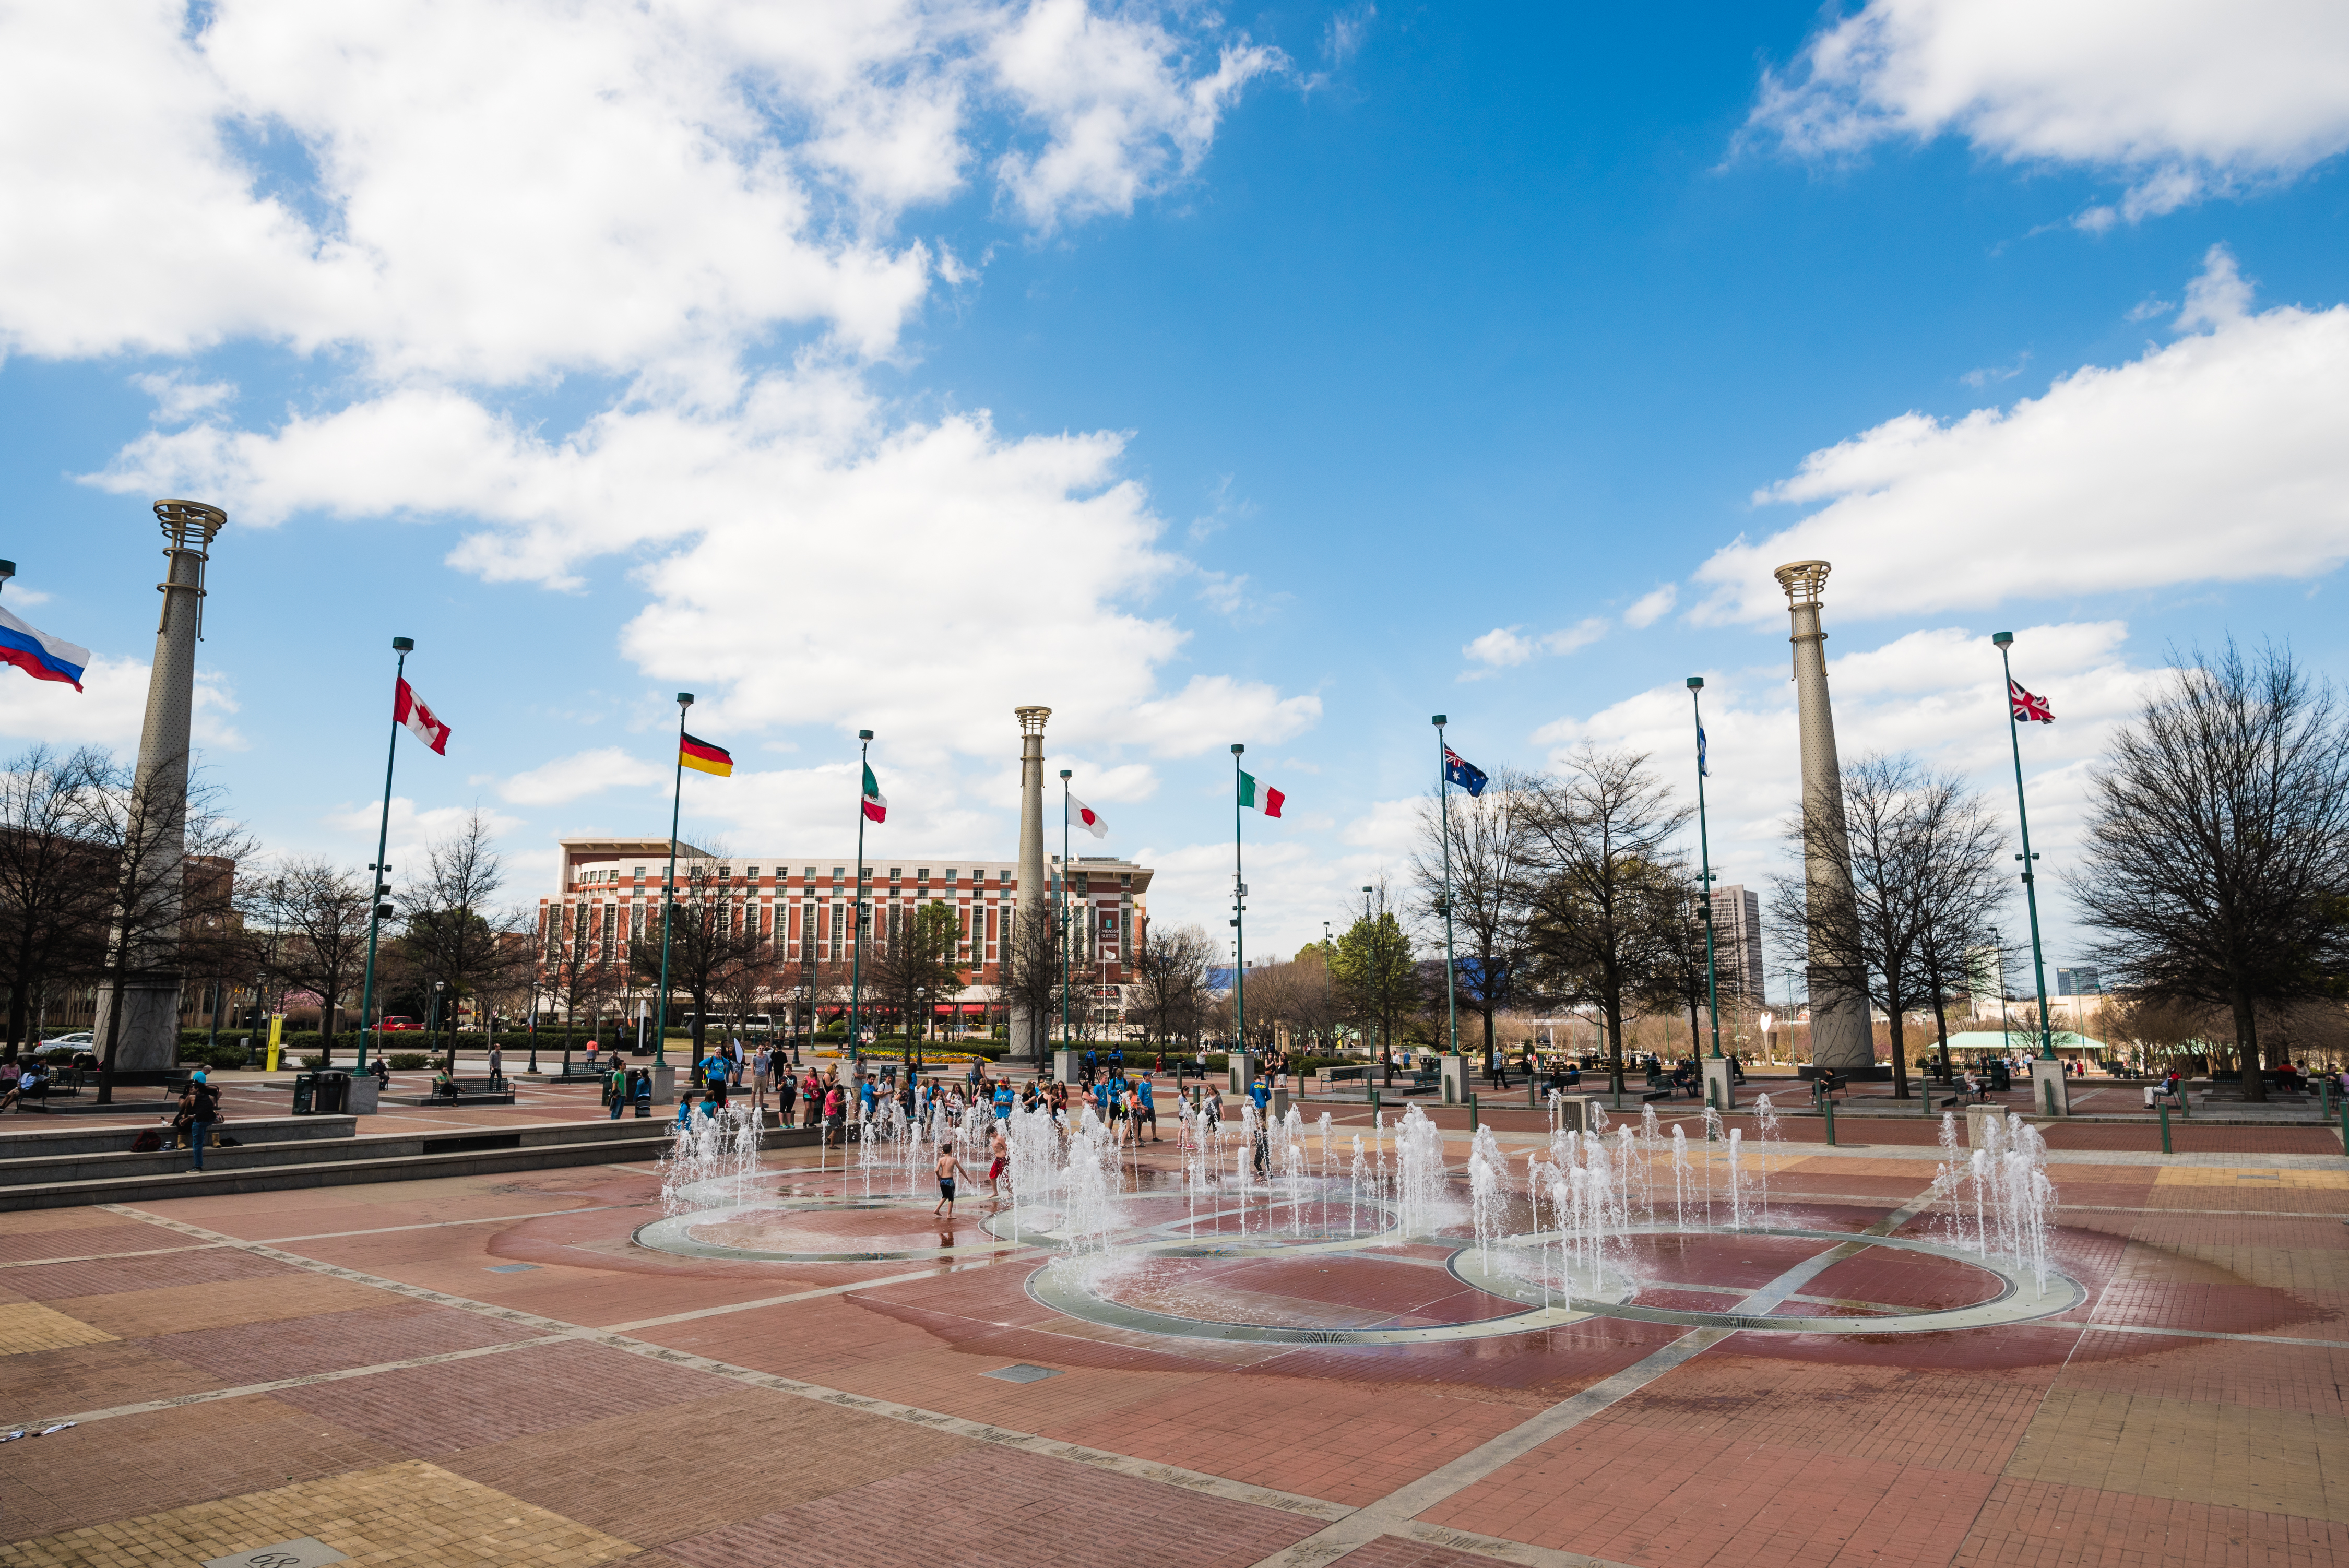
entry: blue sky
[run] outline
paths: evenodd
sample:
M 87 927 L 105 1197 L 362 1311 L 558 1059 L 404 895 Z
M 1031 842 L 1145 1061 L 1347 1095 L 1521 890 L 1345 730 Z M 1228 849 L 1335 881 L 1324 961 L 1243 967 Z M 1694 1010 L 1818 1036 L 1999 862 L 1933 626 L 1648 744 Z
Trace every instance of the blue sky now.
M 1017 702 L 1053 706 L 1049 748 L 1126 852 L 1162 867 L 1153 913 L 1222 924 L 1232 740 L 1295 802 L 1252 849 L 1252 948 L 1294 948 L 1405 858 L 1442 710 L 1459 750 L 1486 768 L 1554 766 L 1579 741 L 1641 746 L 1686 780 L 1686 675 L 1709 678 L 1715 857 L 1731 881 L 1767 876 L 1795 775 L 1778 561 L 1832 559 L 1826 613 L 1845 753 L 1909 748 L 2010 800 L 1992 629 L 2016 629 L 2018 670 L 2062 719 L 2027 737 L 2035 825 L 2063 872 L 2088 767 L 2176 645 L 2270 636 L 2344 674 L 2333 596 L 2349 542 L 2349 283 L 2343 278 L 2349 18 L 2315 4 L 2179 5 L 2149 20 L 2108 0 L 1651 8 L 1280 6 L 1239 12 L 1044 4 L 298 5 L 225 0 L 195 12 L 100 2 L 5 23 L 12 221 L 0 242 L 0 396 L 17 613 L 98 655 L 88 693 L 0 686 L 0 735 L 134 744 L 152 632 L 156 496 L 223 505 L 203 666 L 205 763 L 274 849 L 369 859 L 395 634 L 418 639 L 411 678 L 456 731 L 446 760 L 403 749 L 395 864 L 477 804 L 495 817 L 523 898 L 549 886 L 556 836 L 661 831 L 673 691 L 696 690 L 695 730 L 736 750 L 738 776 L 688 783 L 688 833 L 751 851 L 846 854 L 854 828 L 854 731 L 868 727 L 894 814 L 873 852 L 929 863 L 1011 852 Z M 2054 961 L 2076 944 L 2054 886 Z

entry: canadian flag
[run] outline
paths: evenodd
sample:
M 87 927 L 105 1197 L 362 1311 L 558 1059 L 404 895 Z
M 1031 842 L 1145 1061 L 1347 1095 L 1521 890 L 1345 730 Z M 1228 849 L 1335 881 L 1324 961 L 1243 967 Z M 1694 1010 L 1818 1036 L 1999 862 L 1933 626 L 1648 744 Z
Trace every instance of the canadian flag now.
M 1108 830 L 1105 821 L 1098 813 L 1071 796 L 1068 800 L 1067 820 L 1071 826 L 1082 829 L 1097 839 L 1105 838 Z
M 426 704 L 415 695 L 409 684 L 402 676 L 398 682 L 394 713 L 395 722 L 404 725 L 435 753 L 445 756 L 445 748 L 450 733 L 449 727 L 438 719 Z

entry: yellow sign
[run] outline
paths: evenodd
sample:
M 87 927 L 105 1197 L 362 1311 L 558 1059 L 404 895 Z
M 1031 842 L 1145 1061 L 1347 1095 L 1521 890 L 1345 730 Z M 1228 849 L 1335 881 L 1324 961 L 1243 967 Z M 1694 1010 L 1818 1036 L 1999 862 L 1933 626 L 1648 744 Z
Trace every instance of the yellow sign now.
M 282 1030 L 284 1019 L 283 1015 L 273 1015 L 271 1018 L 266 1047 L 266 1069 L 273 1072 L 278 1069 Z

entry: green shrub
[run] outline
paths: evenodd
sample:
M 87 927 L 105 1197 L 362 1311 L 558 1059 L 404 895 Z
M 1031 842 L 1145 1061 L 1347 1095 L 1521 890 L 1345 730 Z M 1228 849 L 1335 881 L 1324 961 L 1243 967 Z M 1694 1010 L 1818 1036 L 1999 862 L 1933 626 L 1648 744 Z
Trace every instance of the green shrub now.
M 386 1058 L 390 1068 L 397 1070 L 419 1070 L 429 1066 L 431 1058 L 425 1053 L 416 1052 L 402 1052 L 398 1053 L 388 1053 Z
M 326 1057 L 322 1054 L 310 1054 L 300 1057 L 300 1062 L 303 1067 L 314 1070 L 326 1066 Z

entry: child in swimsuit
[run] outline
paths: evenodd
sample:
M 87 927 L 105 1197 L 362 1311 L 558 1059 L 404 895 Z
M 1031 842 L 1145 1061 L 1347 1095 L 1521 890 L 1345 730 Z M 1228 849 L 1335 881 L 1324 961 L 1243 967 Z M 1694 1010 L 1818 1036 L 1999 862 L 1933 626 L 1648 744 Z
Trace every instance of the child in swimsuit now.
M 964 1173 L 954 1152 L 952 1143 L 941 1145 L 936 1159 L 936 1175 L 941 1196 L 937 1205 L 934 1206 L 934 1217 L 942 1216 L 951 1221 L 953 1205 L 955 1201 L 957 1178 Z

